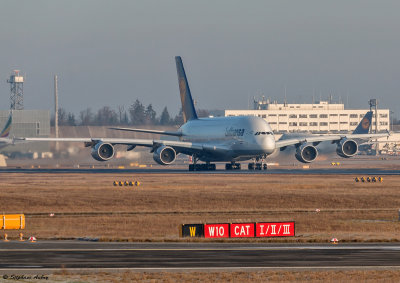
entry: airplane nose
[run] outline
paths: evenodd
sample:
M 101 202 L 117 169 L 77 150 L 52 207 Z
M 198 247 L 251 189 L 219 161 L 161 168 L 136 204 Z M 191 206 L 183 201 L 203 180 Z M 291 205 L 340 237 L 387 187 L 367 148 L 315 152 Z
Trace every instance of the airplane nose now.
M 266 136 L 268 137 L 264 137 L 262 140 L 261 146 L 264 153 L 268 154 L 272 154 L 274 152 L 275 148 L 275 139 L 271 136 Z

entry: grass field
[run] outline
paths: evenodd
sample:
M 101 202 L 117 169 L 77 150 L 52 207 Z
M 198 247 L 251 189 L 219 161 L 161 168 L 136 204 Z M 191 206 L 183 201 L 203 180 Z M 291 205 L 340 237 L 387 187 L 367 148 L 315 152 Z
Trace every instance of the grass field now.
M 386 282 L 398 282 L 400 275 L 400 271 L 396 270 L 348 270 L 340 271 L 336 270 L 320 271 L 281 271 L 266 271 L 246 272 L 242 271 L 228 272 L 168 272 L 152 273 L 144 272 L 142 273 L 128 272 L 116 274 L 110 273 L 104 273 L 81 275 L 74 275 L 67 272 L 63 274 L 49 276 L 49 280 L 55 282 L 110 282 L 115 283 L 119 282 L 123 283 L 132 282 L 203 282 Z
M 354 176 L 338 175 L 267 175 L 179 174 L 141 174 L 137 175 L 87 174 L 21 174 L 0 174 L 0 210 L 5 213 L 25 213 L 27 217 L 25 235 L 35 235 L 38 239 L 55 238 L 97 237 L 107 240 L 145 241 L 179 241 L 178 226 L 183 223 L 273 221 L 296 220 L 296 237 L 284 239 L 254 239 L 249 241 L 273 241 L 326 242 L 334 236 L 342 241 L 400 241 L 398 211 L 400 207 L 399 186 L 400 177 L 394 176 L 384 177 L 383 183 L 354 183 Z M 141 185 L 137 187 L 113 186 L 115 180 L 141 181 Z M 17 237 L 19 231 L 7 231 L 10 237 Z M 54 213 L 55 217 L 50 217 L 50 213 Z

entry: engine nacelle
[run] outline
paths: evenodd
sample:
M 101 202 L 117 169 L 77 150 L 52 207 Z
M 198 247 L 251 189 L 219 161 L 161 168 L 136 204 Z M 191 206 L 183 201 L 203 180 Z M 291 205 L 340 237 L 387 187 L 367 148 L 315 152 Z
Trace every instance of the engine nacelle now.
M 295 156 L 297 160 L 303 163 L 308 163 L 312 162 L 316 159 L 318 155 L 318 151 L 317 148 L 311 145 L 307 145 L 305 144 L 298 147 L 297 147 Z
M 336 151 L 338 155 L 345 158 L 349 158 L 354 156 L 358 151 L 358 147 L 357 143 L 353 140 L 349 139 L 342 139 L 338 144 L 337 149 Z
M 160 146 L 154 151 L 153 158 L 158 164 L 163 165 L 168 165 L 174 162 L 176 158 L 176 152 L 172 147 L 166 146 Z
M 112 144 L 99 142 L 93 147 L 92 148 L 91 154 L 94 159 L 100 161 L 107 161 L 114 157 L 115 150 Z

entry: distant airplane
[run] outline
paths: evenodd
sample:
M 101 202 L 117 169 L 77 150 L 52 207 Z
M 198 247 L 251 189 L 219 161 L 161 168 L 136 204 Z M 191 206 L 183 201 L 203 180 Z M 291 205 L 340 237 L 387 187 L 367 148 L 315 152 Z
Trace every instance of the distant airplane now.
M 236 170 L 241 168 L 239 161 L 252 160 L 248 165 L 248 170 L 259 169 L 267 169 L 266 163 L 262 161 L 278 149 L 282 150 L 290 146 L 296 146 L 296 157 L 300 162 L 307 163 L 314 161 L 319 153 L 315 146 L 324 141 L 330 141 L 336 144 L 338 155 L 346 158 L 354 156 L 358 150 L 357 142 L 352 139 L 365 139 L 388 136 L 389 134 L 379 134 L 357 133 L 346 135 L 341 134 L 333 135 L 312 135 L 290 138 L 276 141 L 270 126 L 265 120 L 259 117 L 249 116 L 198 118 L 181 58 L 175 56 L 184 123 L 177 131 L 160 131 L 144 129 L 120 128 L 112 128 L 117 130 L 149 133 L 179 137 L 179 141 L 172 141 L 156 139 L 129 139 L 107 138 L 19 138 L 20 140 L 33 141 L 51 141 L 84 142 L 85 146 L 92 148 L 91 154 L 93 158 L 99 161 L 106 161 L 112 159 L 115 152 L 114 145 L 118 144 L 127 145 L 127 151 L 133 150 L 137 146 L 149 147 L 154 159 L 158 164 L 165 165 L 173 164 L 178 153 L 192 156 L 193 164 L 189 164 L 189 170 L 215 170 L 215 162 L 227 162 L 225 166 L 226 170 Z M 198 161 L 204 161 L 204 164 L 199 164 Z
M 373 111 L 368 111 L 364 116 L 356 128 L 352 133 L 353 135 L 360 134 L 368 134 L 369 132 L 370 126 L 372 121 Z M 327 136 L 326 134 L 322 134 L 318 135 L 319 134 L 301 133 L 285 133 L 280 137 L 278 141 L 283 141 L 295 138 L 296 139 L 306 139 L 312 137 L 320 137 Z M 342 156 L 342 152 L 340 148 L 338 146 L 337 149 L 337 154 L 342 157 L 349 157 L 347 156 Z M 365 139 L 355 138 L 357 145 Z M 284 151 L 288 147 L 282 147 L 281 146 L 280 151 Z M 304 162 L 297 157 L 301 157 L 300 156 L 296 154 L 295 156 L 300 162 Z M 335 143 L 335 141 L 332 142 Z
M 11 144 L 14 144 L 14 140 L 8 137 L 11 129 L 12 121 L 12 113 L 11 113 L 3 129 L 0 133 L 0 148 L 6 147 L 7 146 Z

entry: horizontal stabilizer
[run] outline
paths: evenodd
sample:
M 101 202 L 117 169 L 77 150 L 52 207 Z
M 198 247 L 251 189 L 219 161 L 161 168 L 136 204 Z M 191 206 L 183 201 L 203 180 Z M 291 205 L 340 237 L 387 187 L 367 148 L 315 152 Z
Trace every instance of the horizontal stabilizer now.
M 175 136 L 179 137 L 183 135 L 182 134 L 181 132 L 161 131 L 144 129 L 126 128 L 119 128 L 111 127 L 113 128 L 108 128 L 110 129 L 124 131 L 140 132 L 144 133 L 148 133 L 164 135 Z

